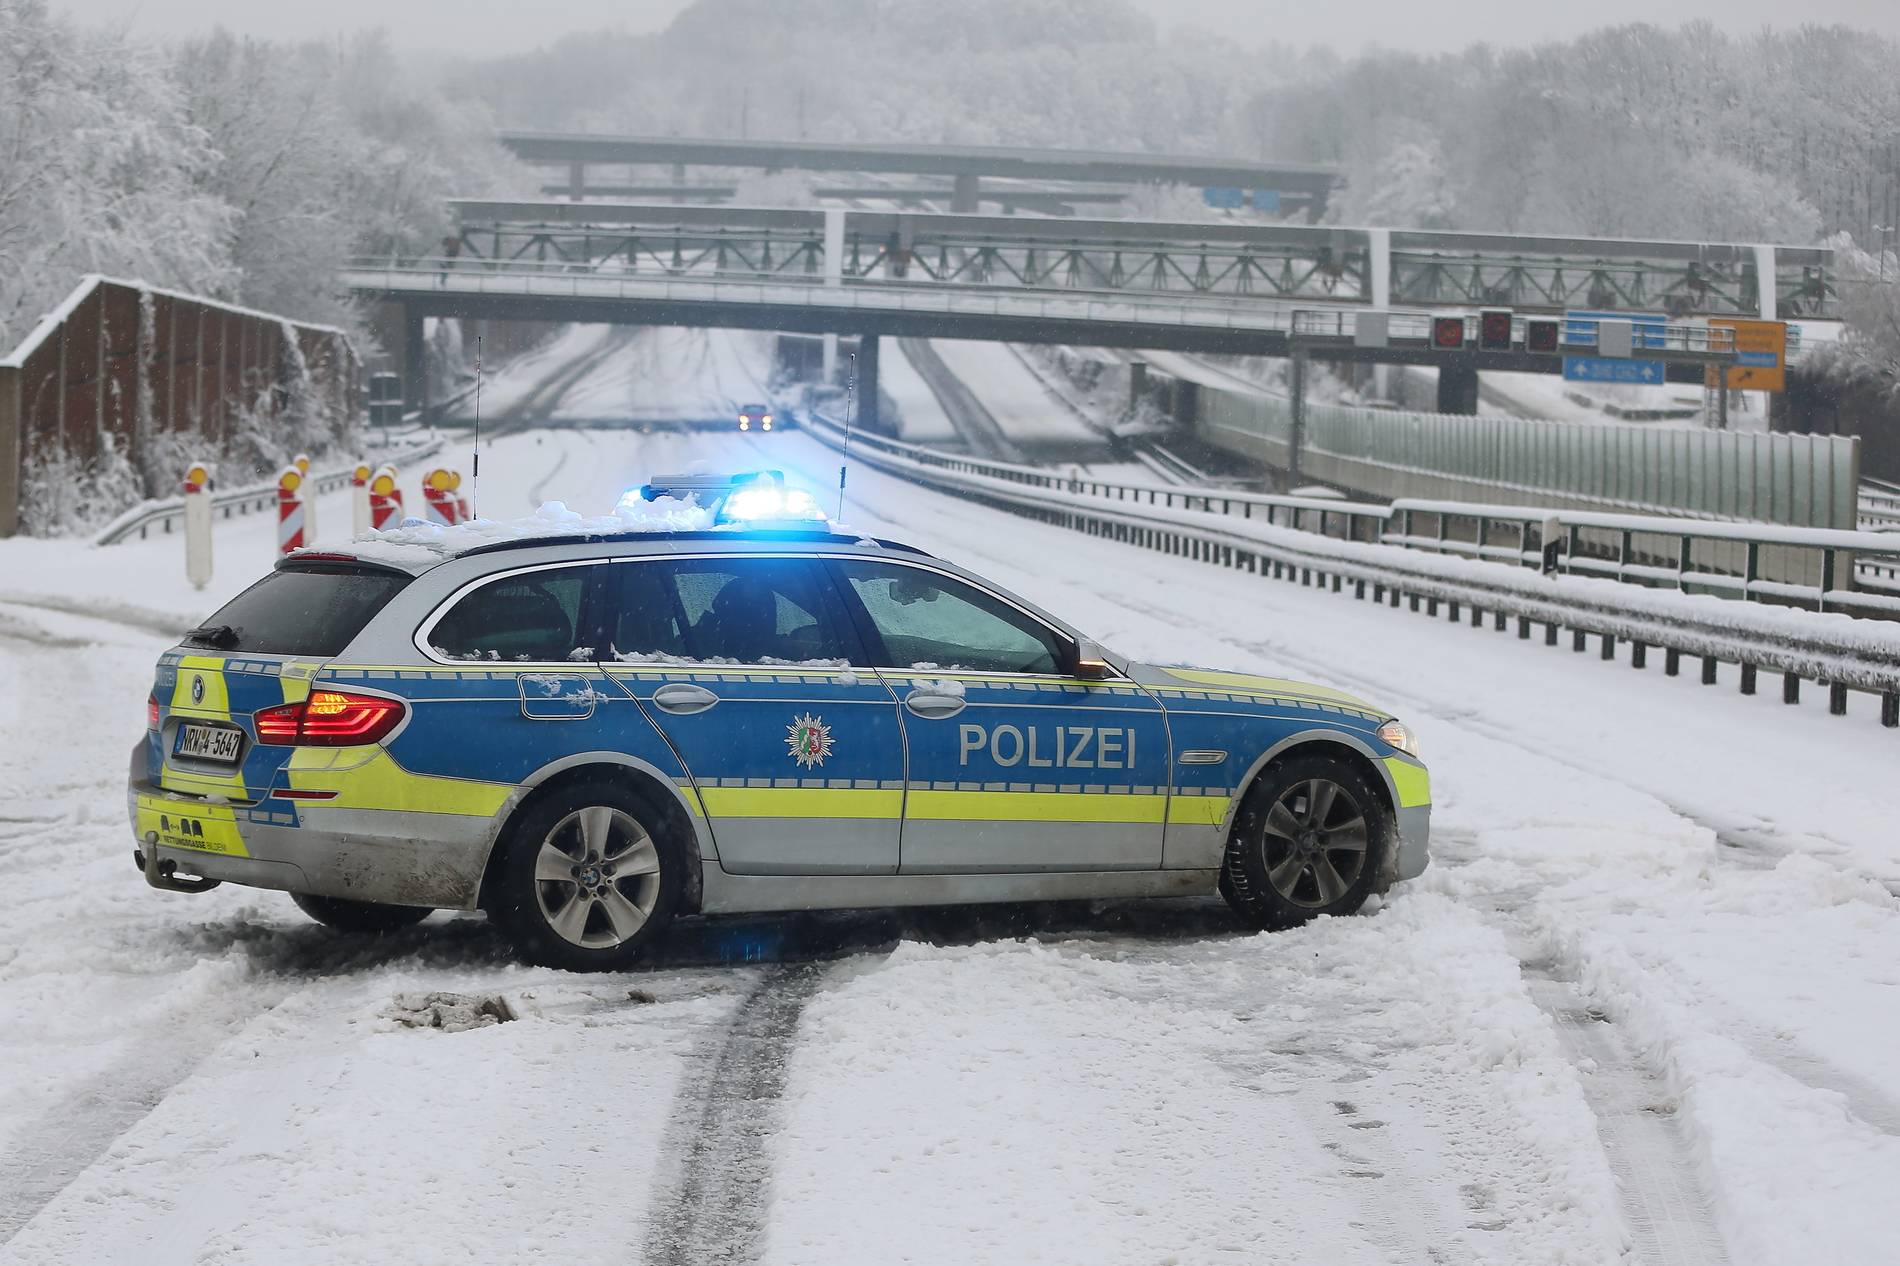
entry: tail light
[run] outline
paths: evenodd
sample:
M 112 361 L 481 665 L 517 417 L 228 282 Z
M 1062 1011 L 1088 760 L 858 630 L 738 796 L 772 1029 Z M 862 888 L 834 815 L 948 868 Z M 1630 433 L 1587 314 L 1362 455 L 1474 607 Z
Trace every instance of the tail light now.
M 160 727 L 160 706 L 155 694 L 148 696 L 147 717 L 147 725 L 148 731 L 157 731 Z
M 254 714 L 257 742 L 266 745 L 318 746 L 352 746 L 377 743 L 394 731 L 406 714 L 406 705 L 397 700 L 330 690 L 313 690 L 306 700 L 265 709 Z

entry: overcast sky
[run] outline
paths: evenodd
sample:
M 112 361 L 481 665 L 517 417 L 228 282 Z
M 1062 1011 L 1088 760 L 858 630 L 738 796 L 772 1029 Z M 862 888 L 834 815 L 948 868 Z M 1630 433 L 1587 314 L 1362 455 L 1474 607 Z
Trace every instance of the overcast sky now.
M 1479 40 L 1518 45 L 1620 22 L 1642 20 L 1671 24 L 1703 16 L 1737 32 L 1794 21 L 1841 22 L 1900 36 L 1900 0 L 1597 0 L 1568 4 L 1550 0 L 1200 0 L 1134 0 L 1163 23 L 1191 22 L 1252 45 L 1276 38 L 1292 44 L 1327 44 L 1351 53 L 1374 41 L 1389 47 L 1440 50 L 1458 48 Z M 326 35 L 358 27 L 381 26 L 404 48 L 476 55 L 517 51 L 570 31 L 616 26 L 636 31 L 662 27 L 687 0 L 345 0 L 295 3 L 282 0 L 51 0 L 53 8 L 87 20 L 131 23 L 135 30 L 199 29 L 219 23 L 238 32 L 270 37 Z

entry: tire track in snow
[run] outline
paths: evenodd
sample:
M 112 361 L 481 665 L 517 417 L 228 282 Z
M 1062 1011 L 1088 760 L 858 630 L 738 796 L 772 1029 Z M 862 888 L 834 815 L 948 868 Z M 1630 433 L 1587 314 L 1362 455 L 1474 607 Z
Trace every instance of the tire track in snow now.
M 677 1178 L 654 1192 L 648 1218 L 649 1233 L 642 1260 L 649 1266 L 694 1266 L 755 1261 L 762 1245 L 771 1165 L 766 1146 L 778 1126 L 788 1058 L 805 1005 L 817 991 L 826 967 L 810 963 L 770 967 L 740 1004 L 726 1028 L 712 1038 L 692 1063 L 695 1073 L 682 1090 L 661 1151 L 677 1164 Z
M 1617 1185 L 1619 1200 L 1638 1260 L 1658 1266 L 1720 1266 L 1730 1259 L 1714 1218 L 1712 1196 L 1695 1177 L 1699 1171 L 1687 1133 L 1660 1077 L 1643 1066 L 1613 1024 L 1586 1005 L 1575 983 L 1561 977 L 1549 961 L 1519 953 L 1530 997 L 1550 1019 L 1564 1053 L 1577 1071 L 1586 1102 L 1595 1117 L 1599 1138 Z
M 0 1154 L 0 1246 L 4 1245 L 76 1178 L 108 1152 L 114 1142 L 149 1114 L 223 1042 L 248 1022 L 279 1004 L 294 989 L 291 981 L 280 981 L 267 985 L 221 989 L 210 994 L 208 1004 L 191 1006 L 189 1023 L 141 1026 L 134 1051 L 71 1090 L 58 1102 L 21 1126 L 10 1150 Z

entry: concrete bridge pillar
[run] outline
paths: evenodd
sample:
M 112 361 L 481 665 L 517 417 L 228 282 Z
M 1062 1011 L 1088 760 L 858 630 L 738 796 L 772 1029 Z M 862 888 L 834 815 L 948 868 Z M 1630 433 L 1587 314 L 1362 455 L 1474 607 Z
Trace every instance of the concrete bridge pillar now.
M 868 430 L 879 433 L 883 432 L 879 406 L 879 370 L 880 336 L 874 333 L 867 333 L 860 338 L 858 347 L 856 397 L 857 424 Z
M 967 213 L 976 213 L 979 209 L 979 177 L 973 173 L 959 173 L 954 176 L 952 208 L 952 212 Z
M 1446 365 L 1439 368 L 1437 391 L 1437 412 L 1444 414 L 1474 415 L 1478 412 L 1479 398 L 1479 373 L 1475 367 Z
M 403 335 L 401 372 L 403 376 L 403 397 L 407 408 L 427 411 L 427 353 L 424 318 L 418 309 L 405 306 L 402 312 Z

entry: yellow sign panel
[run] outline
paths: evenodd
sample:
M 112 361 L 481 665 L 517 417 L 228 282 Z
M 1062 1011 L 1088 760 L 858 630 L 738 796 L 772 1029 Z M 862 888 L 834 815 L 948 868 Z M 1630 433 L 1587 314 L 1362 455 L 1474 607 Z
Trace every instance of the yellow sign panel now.
M 1709 326 L 1733 329 L 1737 361 L 1727 368 L 1727 385 L 1730 390 L 1784 391 L 1785 386 L 1785 362 L 1787 327 L 1785 322 L 1724 318 L 1710 318 Z M 1708 385 L 1712 390 L 1716 385 L 1716 369 L 1712 366 L 1708 372 Z

